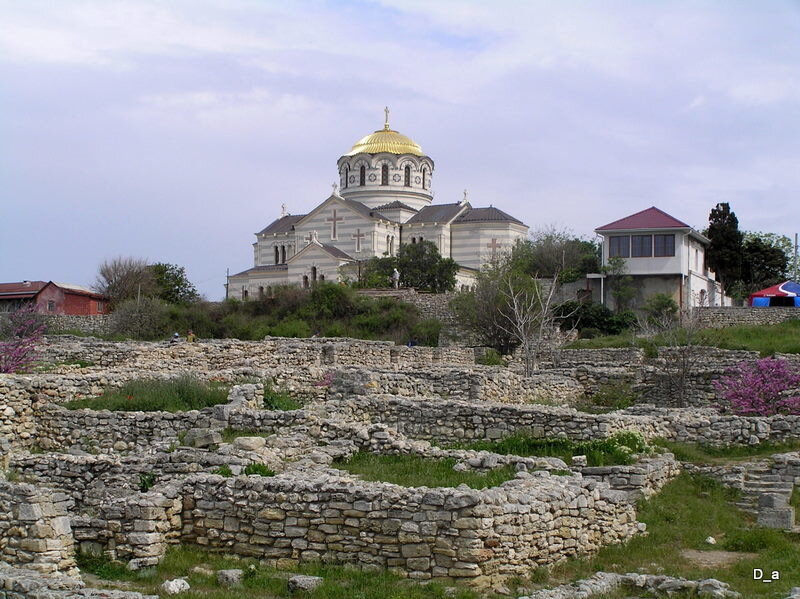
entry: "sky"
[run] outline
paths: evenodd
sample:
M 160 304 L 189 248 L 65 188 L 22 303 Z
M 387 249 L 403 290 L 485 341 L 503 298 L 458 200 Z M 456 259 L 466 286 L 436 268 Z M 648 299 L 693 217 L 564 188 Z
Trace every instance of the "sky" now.
M 432 184 L 436 203 L 459 201 L 467 188 L 472 206 L 495 205 L 537 230 L 554 226 L 591 239 L 595 228 L 653 205 L 702 230 L 715 203 L 730 202 L 742 229 L 794 235 L 800 223 L 800 0 L 591 1 L 421 0 L 330 1 L 180 0 L 162 2 L 101 0 L 0 0 L 0 282 L 47 279 L 91 286 L 102 261 L 124 255 L 180 265 L 208 300 L 223 298 L 226 268 L 233 274 L 252 266 L 254 234 L 279 216 L 282 203 L 294 214 L 307 212 L 330 195 L 338 158 L 363 136 L 383 126 L 384 106 L 390 106 L 391 127 L 414 139 L 435 162 Z

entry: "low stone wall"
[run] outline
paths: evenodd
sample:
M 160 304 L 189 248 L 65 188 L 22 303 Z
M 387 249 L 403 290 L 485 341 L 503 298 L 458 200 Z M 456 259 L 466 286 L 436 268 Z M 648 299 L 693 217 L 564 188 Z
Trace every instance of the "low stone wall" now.
M 104 552 L 114 559 L 126 561 L 130 570 L 157 565 L 163 557 L 169 544 L 180 542 L 182 501 L 180 495 L 181 481 L 175 481 L 150 492 L 133 494 L 111 499 L 97 507 L 94 514 L 77 516 L 71 520 L 75 540 L 83 552 L 94 553 Z
M 302 561 L 331 561 L 394 569 L 417 579 L 448 577 L 482 582 L 497 577 L 525 573 L 533 567 L 552 563 L 569 556 L 591 554 L 606 544 L 623 541 L 639 531 L 632 505 L 624 499 L 626 495 L 596 483 L 568 477 L 532 476 L 525 473 L 518 479 L 488 490 L 407 488 L 385 483 L 366 483 L 337 476 L 318 476 L 311 480 L 288 476 L 224 478 L 212 475 L 198 475 L 188 479 L 184 488 L 183 541 L 264 559 L 286 566 Z
M 144 595 L 137 592 L 88 588 L 80 579 L 56 575 L 44 575 L 37 571 L 27 568 L 17 568 L 0 561 L 0 599 L 159 599 L 158 595 Z
M 50 404 L 39 412 L 37 442 L 40 448 L 47 450 L 61 450 L 76 448 L 93 453 L 108 453 L 114 451 L 137 451 L 155 448 L 163 449 L 178 441 L 179 435 L 193 428 L 208 428 L 215 424 L 213 408 L 179 413 L 159 412 L 114 412 L 106 410 L 96 411 L 87 409 L 69 410 Z
M 421 368 L 406 370 L 373 369 L 369 370 L 350 368 L 337 371 L 329 392 L 345 397 L 372 394 L 383 394 L 418 397 L 430 399 L 455 399 L 517 404 L 534 403 L 547 403 L 557 405 L 570 405 L 582 397 L 584 389 L 575 379 L 552 373 L 537 373 L 530 377 L 525 377 L 504 368 L 475 366 L 468 368 Z
M 0 478 L 0 560 L 17 565 L 22 565 L 41 572 L 56 572 L 75 573 L 74 542 L 66 507 L 67 496 L 61 493 L 53 493 L 46 489 L 23 483 L 12 483 Z
M 693 315 L 701 327 L 712 328 L 722 328 L 732 326 L 750 326 L 778 324 L 790 320 L 800 318 L 800 309 L 792 307 L 747 307 L 699 307 L 693 309 Z
M 105 314 L 99 315 L 75 315 L 43 314 L 42 317 L 47 326 L 47 331 L 52 334 L 61 331 L 77 331 L 84 334 L 91 335 L 101 335 L 109 333 L 110 323 L 110 316 Z
M 596 467 L 584 467 L 580 469 L 584 478 L 605 482 L 615 489 L 631 493 L 636 497 L 650 497 L 655 494 L 668 482 L 680 473 L 680 464 L 676 462 L 671 454 L 643 458 L 632 465 L 620 465 Z
M 0 374 L 0 439 L 4 440 L 2 445 L 6 445 L 9 449 L 18 449 L 30 447 L 34 443 L 37 430 L 37 425 L 35 414 L 44 402 L 32 392 L 32 384 L 29 378 L 24 377 Z M 4 456 L 0 455 L 0 467 L 3 466 Z
M 697 410 L 666 409 L 642 406 L 605 414 L 590 414 L 567 408 L 540 405 L 522 406 L 486 403 L 478 404 L 454 400 L 432 402 L 388 395 L 362 396 L 354 400 L 332 395 L 328 403 L 345 417 L 363 421 L 386 423 L 408 437 L 448 444 L 473 440 L 499 439 L 521 431 L 532 433 L 536 437 L 563 437 L 575 440 L 587 440 L 607 437 L 624 430 L 639 432 L 647 439 L 662 438 L 720 446 L 735 444 L 755 444 L 766 441 L 788 441 L 800 438 L 800 416 L 744 417 L 721 414 L 713 409 Z
M 474 349 L 465 347 L 448 347 L 400 346 L 388 341 L 372 341 L 344 338 L 316 338 L 302 339 L 267 337 L 263 341 L 213 340 L 191 343 L 170 344 L 166 342 L 129 342 L 115 343 L 89 338 L 66 336 L 48 336 L 43 347 L 44 361 L 55 363 L 82 360 L 106 367 L 123 367 L 146 371 L 214 371 L 246 367 L 255 368 L 291 368 L 319 366 L 379 366 L 416 367 L 442 363 L 453 364 L 475 364 Z

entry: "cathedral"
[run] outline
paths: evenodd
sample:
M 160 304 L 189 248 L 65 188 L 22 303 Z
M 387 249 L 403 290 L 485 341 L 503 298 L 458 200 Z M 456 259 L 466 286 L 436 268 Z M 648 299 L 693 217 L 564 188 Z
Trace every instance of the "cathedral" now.
M 333 193 L 307 214 L 289 215 L 284 208 L 280 216 L 255 235 L 253 268 L 228 277 L 227 297 L 245 299 L 270 295 L 273 286 L 291 284 L 307 287 L 318 281 L 340 281 L 357 277 L 359 263 L 376 256 L 395 256 L 400 245 L 428 241 L 435 243 L 442 257 L 452 257 L 458 264 L 457 285 L 462 288 L 470 286 L 480 268 L 499 253 L 509 249 L 518 238 L 527 238 L 528 226 L 496 207 L 472 207 L 466 195 L 457 203 L 433 204 L 432 184 L 435 163 L 413 140 L 390 128 L 387 108 L 384 127 L 362 138 L 338 160 L 339 184 L 333 186 Z

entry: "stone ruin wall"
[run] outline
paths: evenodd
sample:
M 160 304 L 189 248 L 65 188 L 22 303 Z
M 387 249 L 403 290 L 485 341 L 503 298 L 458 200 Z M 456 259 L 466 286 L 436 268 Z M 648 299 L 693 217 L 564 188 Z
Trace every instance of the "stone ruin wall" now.
M 590 481 L 553 477 L 534 477 L 519 479 L 489 490 L 407 488 L 385 483 L 342 482 L 338 480 L 294 480 L 282 477 L 229 479 L 203 475 L 188 479 L 184 501 L 184 541 L 289 565 L 298 561 L 321 560 L 395 569 L 413 578 L 450 577 L 458 579 L 504 576 L 524 573 L 532 568 L 629 538 L 638 531 L 632 504 L 619 493 Z
M 334 406 L 355 420 L 386 423 L 408 437 L 447 444 L 481 440 L 495 440 L 523 431 L 531 431 L 535 437 L 563 437 L 578 441 L 604 438 L 625 430 L 640 432 L 647 439 L 660 438 L 719 446 L 734 444 L 754 444 L 766 441 L 781 442 L 800 437 L 800 416 L 746 417 L 720 414 L 714 410 L 696 410 L 690 413 L 680 409 L 666 409 L 643 406 L 606 414 L 590 414 L 572 409 L 548 406 L 526 406 L 491 404 L 477 404 L 454 400 L 430 402 L 395 396 L 363 396 L 353 400 L 342 397 L 331 398 Z
M 800 309 L 793 307 L 698 307 L 693 309 L 693 315 L 699 326 L 706 328 L 723 328 L 733 326 L 745 326 L 772 325 L 800 318 Z
M 67 496 L 62 493 L 52 493 L 43 488 L 24 483 L 16 484 L 0 479 L 0 560 L 25 566 L 43 573 L 64 572 L 74 572 L 75 565 L 73 545 L 74 541 L 66 508 Z
M 17 448 L 75 449 L 106 454 L 85 456 L 53 454 L 12 457 L 13 467 L 24 476 L 55 487 L 61 516 L 68 507 L 73 514 L 70 538 L 85 550 L 107 551 L 140 567 L 156 563 L 170 543 L 190 541 L 217 549 L 264 556 L 287 563 L 315 557 L 402 569 L 416 578 L 451 576 L 478 580 L 522 572 L 536 565 L 632 536 L 638 530 L 629 493 L 652 494 L 677 472 L 673 464 L 655 459 L 628 466 L 581 470 L 584 479 L 524 473 L 501 487 L 482 491 L 408 489 L 382 483 L 364 483 L 348 477 L 284 473 L 276 477 L 224 478 L 208 472 L 227 463 L 240 470 L 249 461 L 175 446 L 180 434 L 192 428 L 226 428 L 270 434 L 293 429 L 315 431 L 321 417 L 357 424 L 384 423 L 410 438 L 450 444 L 475 439 L 495 439 L 526 429 L 539 436 L 564 436 L 577 440 L 606 437 L 620 430 L 636 430 L 646 436 L 720 445 L 796 439 L 800 431 L 800 418 L 740 418 L 706 410 L 682 411 L 641 406 L 610 414 L 588 414 L 561 407 L 499 404 L 496 399 L 533 398 L 548 388 L 552 395 L 575 392 L 578 384 L 563 373 L 584 371 L 596 381 L 617 371 L 623 358 L 646 374 L 647 362 L 639 350 L 595 350 L 592 355 L 564 351 L 557 366 L 528 380 L 510 371 L 474 366 L 472 350 L 398 347 L 381 343 L 316 340 L 184 344 L 177 346 L 52 340 L 48 351 L 51 362 L 97 358 L 107 366 L 28 376 L 0 376 L 0 440 Z M 272 412 L 258 409 L 257 393 L 241 397 L 232 392 L 232 404 L 184 414 L 69 411 L 46 402 L 97 393 L 143 372 L 167 376 L 205 369 L 216 370 L 229 380 L 244 374 L 279 377 L 317 395 L 320 411 Z M 451 512 L 424 494 L 434 491 L 446 498 L 462 493 L 478 499 Z M 751 355 L 706 351 L 701 363 L 720 369 Z M 1 482 L 0 507 L 8 523 L 19 518 L 2 509 L 3 494 L 18 496 L 20 484 Z M 140 474 L 156 474 L 157 485 L 145 493 L 137 489 Z M 154 448 L 162 451 L 146 462 L 134 456 Z M 335 373 L 331 387 L 316 384 L 328 373 Z M 66 568 L 69 560 L 55 559 L 50 548 L 42 552 Z M 440 455 L 440 448 L 421 448 L 422 455 Z M 328 431 L 335 435 L 350 435 L 338 425 Z M 540 502 L 541 493 L 551 493 L 552 501 Z M 123 495 L 108 496 L 109 484 Z M 474 467 L 485 467 L 487 451 Z M 451 390 L 468 401 L 451 400 Z M 36 525 L 39 533 L 56 528 Z

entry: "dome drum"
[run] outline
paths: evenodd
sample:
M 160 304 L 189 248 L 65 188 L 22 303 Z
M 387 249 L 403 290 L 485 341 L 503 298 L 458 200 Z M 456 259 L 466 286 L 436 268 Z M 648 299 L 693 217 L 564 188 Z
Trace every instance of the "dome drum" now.
M 348 153 L 344 154 L 337 163 L 340 177 L 340 193 L 343 197 L 358 201 L 372 208 L 398 200 L 418 210 L 432 203 L 431 184 L 434 162 L 422 153 L 421 147 L 409 138 L 389 128 L 387 121 L 384 128 L 368 135 L 357 142 Z

